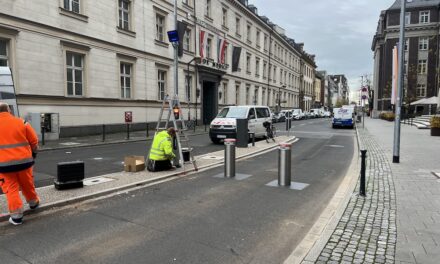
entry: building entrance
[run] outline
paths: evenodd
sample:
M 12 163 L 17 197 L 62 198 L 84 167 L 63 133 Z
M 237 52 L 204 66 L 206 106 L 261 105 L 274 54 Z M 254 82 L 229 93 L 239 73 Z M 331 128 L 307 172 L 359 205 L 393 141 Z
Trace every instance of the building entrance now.
M 202 85 L 203 85 L 202 89 L 203 117 L 203 124 L 208 125 L 209 125 L 212 120 L 216 117 L 218 109 L 217 88 L 217 83 L 209 81 L 203 81 Z

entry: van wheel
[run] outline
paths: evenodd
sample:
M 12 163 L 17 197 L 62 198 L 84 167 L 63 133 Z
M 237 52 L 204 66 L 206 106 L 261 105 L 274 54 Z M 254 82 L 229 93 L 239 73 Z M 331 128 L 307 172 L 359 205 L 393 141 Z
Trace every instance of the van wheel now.
M 332 123 L 332 128 L 335 129 L 337 127 L 333 124 Z

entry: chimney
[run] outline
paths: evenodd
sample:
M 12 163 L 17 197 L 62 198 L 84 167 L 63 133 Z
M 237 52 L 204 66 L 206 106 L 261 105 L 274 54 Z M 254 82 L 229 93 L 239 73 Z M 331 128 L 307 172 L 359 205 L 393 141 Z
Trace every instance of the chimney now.
M 297 43 L 301 52 L 305 51 L 304 50 L 304 43 Z

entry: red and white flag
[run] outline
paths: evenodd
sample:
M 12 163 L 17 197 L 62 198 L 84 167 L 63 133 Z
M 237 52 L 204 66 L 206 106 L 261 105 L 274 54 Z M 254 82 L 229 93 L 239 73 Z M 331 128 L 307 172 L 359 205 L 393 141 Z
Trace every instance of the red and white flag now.
M 226 54 L 225 54 L 228 43 L 225 39 L 223 39 L 220 37 L 218 37 L 217 48 L 217 55 L 218 63 L 223 64 L 225 63 Z
M 199 42 L 199 54 L 201 58 L 204 58 L 209 54 L 205 54 L 207 53 L 207 41 L 208 35 L 205 31 L 201 30 L 200 29 Z

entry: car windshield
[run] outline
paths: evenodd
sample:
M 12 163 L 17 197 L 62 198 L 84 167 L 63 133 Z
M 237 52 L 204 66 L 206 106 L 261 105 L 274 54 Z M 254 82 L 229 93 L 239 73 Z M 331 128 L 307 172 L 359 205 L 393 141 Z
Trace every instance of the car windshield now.
M 293 112 L 294 114 L 298 114 L 299 113 L 299 109 L 294 109 Z
M 247 118 L 247 112 L 248 108 L 244 107 L 232 107 L 228 108 L 223 108 L 217 116 L 219 118 Z

